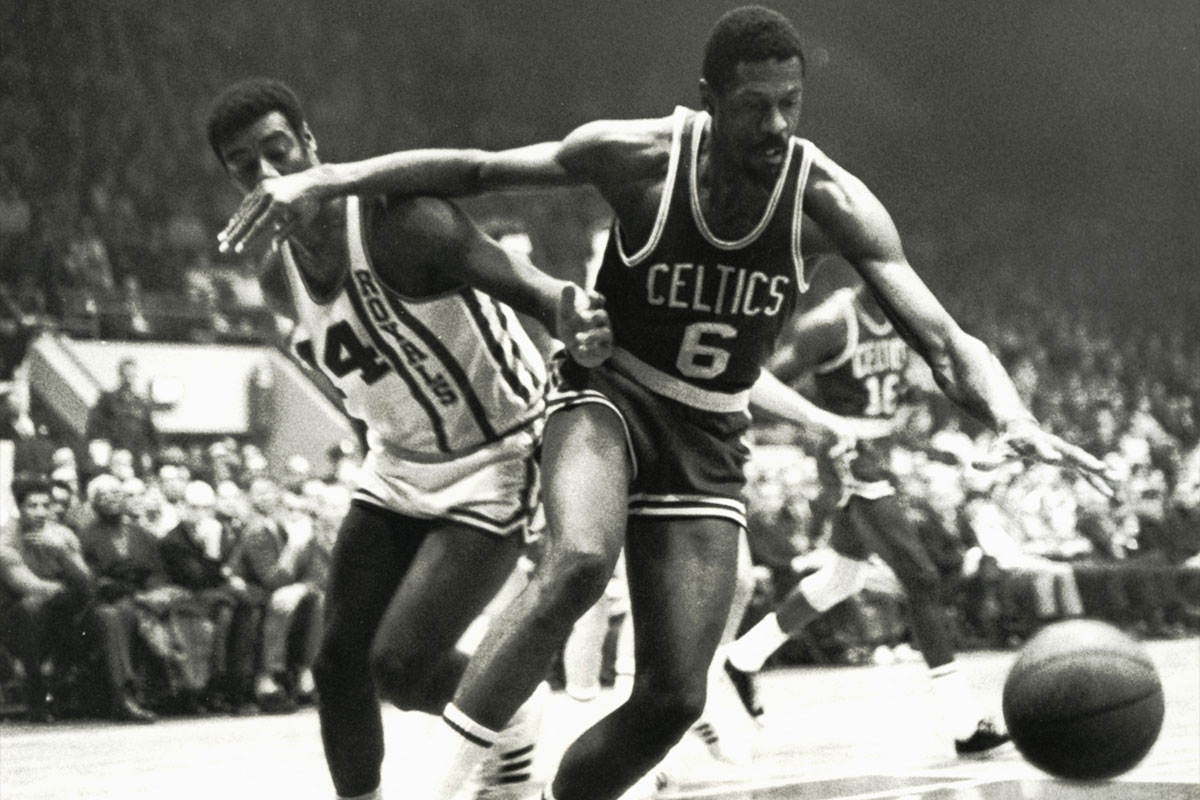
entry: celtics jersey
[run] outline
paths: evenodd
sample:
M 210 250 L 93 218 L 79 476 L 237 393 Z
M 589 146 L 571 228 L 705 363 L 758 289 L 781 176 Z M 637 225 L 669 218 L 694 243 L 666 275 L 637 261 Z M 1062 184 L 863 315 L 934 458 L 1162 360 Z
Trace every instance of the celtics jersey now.
M 509 307 L 466 285 L 428 298 L 406 299 L 383 285 L 372 266 L 366 243 L 366 210 L 357 196 L 346 199 L 345 245 L 348 269 L 340 288 L 327 299 L 316 299 L 299 269 L 289 243 L 282 243 L 280 250 L 297 318 L 292 347 L 303 360 L 326 375 L 343 395 L 348 413 L 366 423 L 371 448 L 385 447 L 392 455 L 417 460 L 445 460 L 497 440 L 541 415 L 545 378 L 544 361 Z
M 713 233 L 704 218 L 699 197 L 697 168 L 702 134 L 710 118 L 706 113 L 676 108 L 668 171 L 650 237 L 635 250 L 623 238 L 619 222 L 614 224 L 597 278 L 596 289 L 604 295 L 617 349 L 611 363 L 651 390 L 694 407 L 715 411 L 738 411 L 747 408 L 749 391 L 794 307 L 797 294 L 808 289 L 801 252 L 802 197 L 812 159 L 812 147 L 800 139 L 791 139 L 780 174 L 760 221 L 739 240 L 723 240 Z
M 909 346 L 899 335 L 889 321 L 874 319 L 864 308 L 859 294 L 852 289 L 842 289 L 831 300 L 842 306 L 847 330 L 846 346 L 838 356 L 818 367 L 814 378 L 818 405 L 838 415 L 890 419 L 896 416 L 901 400 L 907 391 L 906 375 L 910 354 Z

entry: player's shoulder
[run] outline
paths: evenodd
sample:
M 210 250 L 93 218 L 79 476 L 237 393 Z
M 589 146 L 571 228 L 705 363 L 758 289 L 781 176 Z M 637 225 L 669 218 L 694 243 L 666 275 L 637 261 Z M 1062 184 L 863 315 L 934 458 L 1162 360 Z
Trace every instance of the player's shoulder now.
M 686 110 L 678 110 L 667 117 L 617 120 L 611 119 L 592 121 L 578 127 L 564 138 L 557 158 L 568 171 L 584 175 L 592 180 L 632 180 L 652 176 L 664 170 L 669 161 L 673 137 L 678 119 Z
M 432 251 L 445 252 L 468 241 L 472 226 L 469 219 L 453 200 L 441 197 L 418 195 L 388 195 L 363 200 L 369 204 L 370 243 L 377 255 L 407 255 L 407 260 L 418 254 Z
M 419 296 L 443 290 L 457 283 L 446 276 L 454 266 L 466 258 L 472 243 L 479 234 L 475 225 L 453 200 L 442 197 L 410 195 L 391 195 L 363 199 L 369 204 L 367 241 L 375 271 L 385 286 L 409 296 Z

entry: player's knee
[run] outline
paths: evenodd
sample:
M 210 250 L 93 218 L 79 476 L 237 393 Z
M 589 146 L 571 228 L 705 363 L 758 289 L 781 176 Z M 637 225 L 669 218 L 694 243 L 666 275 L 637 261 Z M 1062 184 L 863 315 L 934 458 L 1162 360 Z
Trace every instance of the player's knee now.
M 419 710 L 424 708 L 423 689 L 429 683 L 431 662 L 427 656 L 393 647 L 378 647 L 372 649 L 369 659 L 369 668 L 373 684 L 380 695 L 402 711 Z
M 535 573 L 534 586 L 540 600 L 539 606 L 544 613 L 565 619 L 572 623 L 595 604 L 604 594 L 613 570 L 613 561 L 605 553 L 582 550 L 573 550 L 558 553 Z
M 867 576 L 865 562 L 843 556 L 835 553 L 831 561 L 815 573 L 806 577 L 799 584 L 805 598 L 816 611 L 823 612 L 849 597 L 857 594 L 865 587 Z
M 680 736 L 699 720 L 704 711 L 706 702 L 706 689 L 705 680 L 699 678 L 695 681 L 681 680 L 666 681 L 639 689 L 636 685 L 629 702 L 639 708 L 639 718 L 648 721 L 652 720 L 663 736 Z

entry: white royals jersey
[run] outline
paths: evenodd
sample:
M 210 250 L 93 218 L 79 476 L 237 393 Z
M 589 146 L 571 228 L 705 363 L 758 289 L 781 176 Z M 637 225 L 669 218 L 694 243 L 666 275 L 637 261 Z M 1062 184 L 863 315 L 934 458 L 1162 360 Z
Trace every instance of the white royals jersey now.
M 351 196 L 346 199 L 346 242 L 349 272 L 340 289 L 322 303 L 313 298 L 286 241 L 280 250 L 298 322 L 291 343 L 304 362 L 326 374 L 343 396 L 348 413 L 367 424 L 369 446 L 401 458 L 420 461 L 445 461 L 500 439 L 541 416 L 546 378 L 543 360 L 510 307 L 466 285 L 428 298 L 408 299 L 381 285 L 367 252 L 360 197 Z

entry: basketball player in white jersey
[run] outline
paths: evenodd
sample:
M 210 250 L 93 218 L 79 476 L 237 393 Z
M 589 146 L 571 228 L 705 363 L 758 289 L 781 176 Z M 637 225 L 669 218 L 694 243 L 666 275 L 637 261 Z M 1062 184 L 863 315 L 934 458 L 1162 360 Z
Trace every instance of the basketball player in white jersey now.
M 338 534 L 327 594 L 325 630 L 315 671 L 322 737 L 334 786 L 340 798 L 379 799 L 383 735 L 378 694 L 402 709 L 440 714 L 450 699 L 468 660 L 454 645 L 513 571 L 536 500 L 539 473 L 534 455 L 544 408 L 545 361 L 518 322 L 513 309 L 527 313 L 570 342 L 606 338 L 603 311 L 577 311 L 570 285 L 543 274 L 487 237 L 451 203 L 442 199 L 359 195 L 306 205 L 288 234 L 271 239 L 259 280 L 273 306 L 296 322 L 291 344 L 303 360 L 334 382 L 350 414 L 365 423 L 369 447 L 353 502 Z M 263 180 L 316 166 L 318 148 L 293 91 L 278 81 L 253 78 L 228 87 L 212 105 L 208 126 L 209 143 L 239 190 L 248 194 Z M 517 714 L 508 739 L 502 738 L 481 778 L 481 798 L 519 797 L 527 787 L 536 725 Z
M 742 499 L 749 399 L 774 411 L 761 368 L 809 280 L 804 264 L 811 232 L 821 233 L 861 274 L 898 330 L 932 366 L 942 389 L 962 407 L 994 427 L 1019 455 L 1103 472 L 1103 463 L 1040 428 L 987 346 L 960 329 L 909 265 L 890 215 L 868 189 L 810 142 L 797 138 L 805 65 L 799 35 L 787 19 L 768 9 L 744 6 L 721 17 L 707 41 L 700 90 L 704 111 L 681 108 L 667 118 L 588 123 L 558 141 L 499 153 L 437 150 L 399 153 L 351 165 L 333 165 L 266 186 L 245 201 L 223 236 L 233 246 L 284 219 L 307 198 L 377 188 L 461 195 L 519 184 L 591 183 L 607 201 L 617 217 L 596 285 L 606 300 L 614 341 L 613 357 L 590 371 L 568 363 L 546 427 L 544 457 L 548 552 L 528 587 L 489 630 L 443 716 L 440 781 L 422 785 L 421 800 L 446 800 L 492 738 L 537 686 L 574 622 L 601 595 L 623 544 L 633 613 L 636 672 L 629 699 L 570 745 L 543 797 L 561 800 L 613 800 L 659 762 L 704 709 L 707 678 L 733 595 L 739 532 L 745 523 Z

